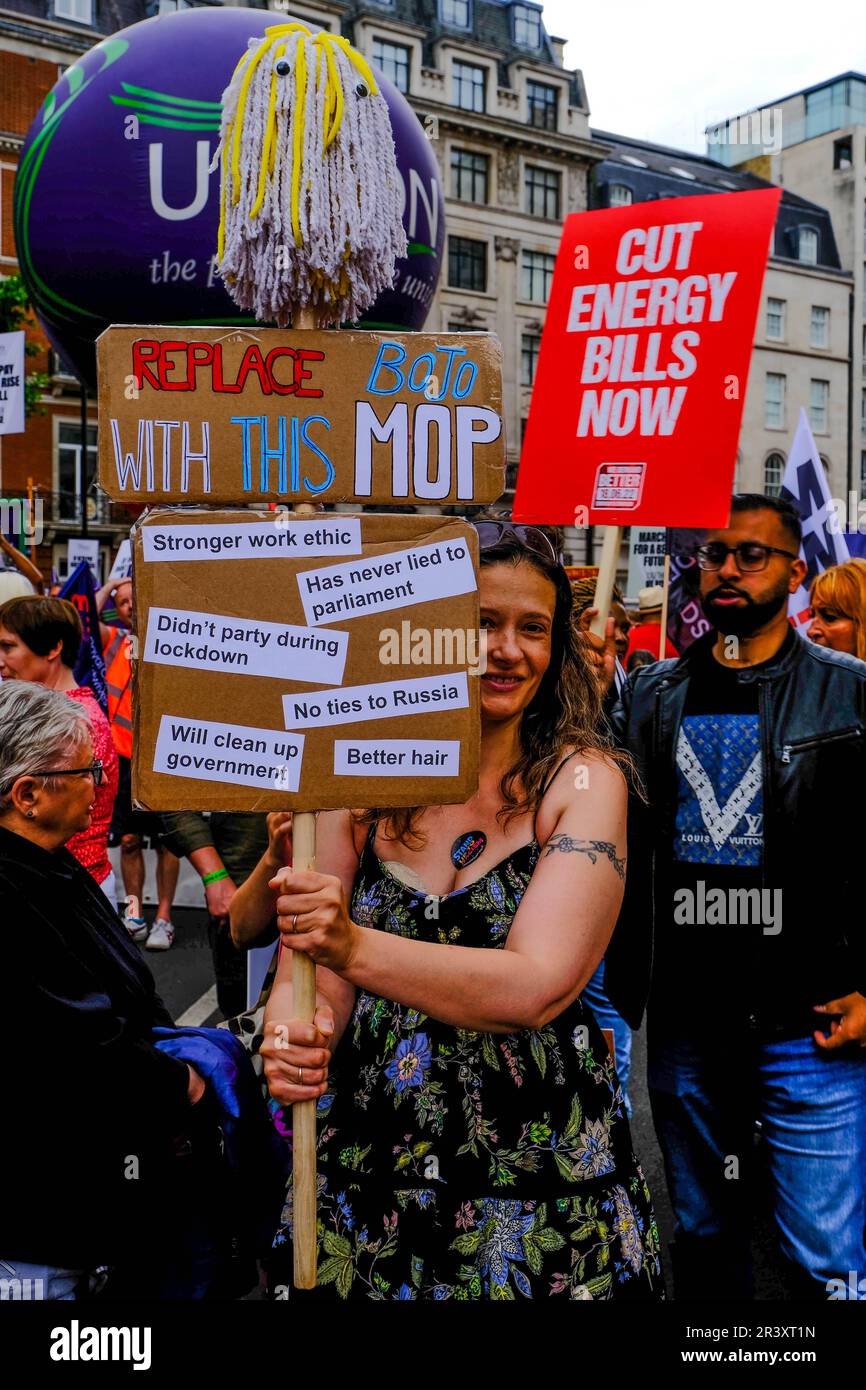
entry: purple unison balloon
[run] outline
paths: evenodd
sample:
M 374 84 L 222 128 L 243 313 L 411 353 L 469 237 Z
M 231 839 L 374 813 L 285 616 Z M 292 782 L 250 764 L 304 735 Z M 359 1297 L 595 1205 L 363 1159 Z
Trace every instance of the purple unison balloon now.
M 21 271 L 37 314 L 52 344 L 83 381 L 95 387 L 95 339 L 111 323 L 208 324 L 251 324 L 228 297 L 214 267 L 219 211 L 219 172 L 207 173 L 218 140 L 221 95 L 250 37 L 283 20 L 272 12 L 238 8 L 200 7 L 143 21 L 104 39 L 68 69 L 49 94 L 28 133 L 17 172 L 14 195 L 15 234 Z M 444 240 L 444 200 L 436 161 L 419 120 L 404 96 L 377 72 L 390 114 L 405 197 L 404 223 L 409 243 L 408 257 L 398 262 L 394 286 L 377 300 L 360 323 L 364 327 L 414 331 L 422 328 L 438 281 Z

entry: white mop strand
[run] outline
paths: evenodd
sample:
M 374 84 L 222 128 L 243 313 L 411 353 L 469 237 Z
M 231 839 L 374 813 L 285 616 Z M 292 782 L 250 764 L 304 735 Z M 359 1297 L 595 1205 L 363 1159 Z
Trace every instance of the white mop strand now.
M 311 36 L 298 31 L 273 39 L 250 79 L 241 120 L 238 189 L 234 186 L 232 146 L 242 84 L 262 40 L 250 40 L 249 55 L 224 93 L 221 141 L 213 165 L 226 153 L 224 169 L 224 251 L 218 267 L 236 304 L 284 327 L 299 307 L 314 307 L 320 325 L 356 320 L 394 280 L 395 261 L 408 253 L 402 218 L 402 189 L 387 104 L 380 93 L 373 94 L 341 46 L 330 48 L 343 93 L 344 109 L 339 131 L 327 151 L 324 146 L 331 113 L 326 113 L 326 58 Z M 263 201 L 254 216 L 266 139 L 272 78 L 276 85 L 274 168 L 266 170 Z M 293 230 L 294 139 L 296 122 L 302 122 L 299 197 Z M 303 44 L 307 76 L 302 104 L 298 102 L 298 49 Z M 273 74 L 277 63 L 290 66 L 287 74 Z

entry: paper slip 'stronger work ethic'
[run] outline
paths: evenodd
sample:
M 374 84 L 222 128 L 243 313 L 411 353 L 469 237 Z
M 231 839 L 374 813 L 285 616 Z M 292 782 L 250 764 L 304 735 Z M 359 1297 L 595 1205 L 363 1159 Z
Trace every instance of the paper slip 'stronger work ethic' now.
M 299 785 L 304 744 L 304 735 L 287 735 L 268 729 L 191 719 L 165 714 L 161 718 L 154 762 L 154 771 L 216 782 L 231 782 L 245 786 L 296 793 Z
M 354 562 L 305 571 L 297 577 L 307 622 L 313 625 L 332 622 L 354 614 L 375 613 L 432 601 L 476 590 L 476 581 L 467 545 L 460 541 L 437 543 Z
M 197 561 L 217 558 L 226 560 L 259 559 L 283 554 L 293 556 L 359 555 L 361 551 L 360 518 L 324 517 L 309 521 L 290 517 L 284 509 L 267 522 L 219 525 L 201 524 L 156 526 L 143 532 L 144 559 L 149 562 Z
M 313 692 L 302 696 L 285 696 L 283 700 L 286 728 L 292 730 L 397 717 L 401 714 L 453 709 L 468 708 L 470 702 L 467 675 L 464 670 L 445 676 L 431 676 L 392 682 L 375 683 L 357 687 L 343 687 L 338 691 Z
M 349 638 L 348 633 L 330 630 L 326 635 L 315 629 L 195 611 L 153 607 L 149 611 L 143 660 L 187 669 L 230 671 L 236 674 L 280 678 L 284 681 L 322 682 L 337 685 L 342 681 Z

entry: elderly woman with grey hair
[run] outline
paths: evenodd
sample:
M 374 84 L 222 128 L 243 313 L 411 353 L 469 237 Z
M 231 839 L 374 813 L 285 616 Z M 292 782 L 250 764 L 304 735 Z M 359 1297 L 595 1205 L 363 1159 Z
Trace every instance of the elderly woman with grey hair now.
M 168 1254 L 153 1247 L 166 1213 L 166 1193 L 178 1144 L 206 1087 L 198 1072 L 152 1045 L 151 1028 L 172 1023 L 138 951 L 92 877 L 64 847 L 69 838 L 87 827 L 103 767 L 93 757 L 90 722 L 83 710 L 60 693 L 17 680 L 0 685 L 0 919 L 4 928 L 0 996 L 5 1042 L 0 1054 L 4 1138 L 0 1148 L 0 1297 L 16 1296 L 16 1280 L 41 1280 L 36 1297 L 72 1299 L 90 1295 L 101 1285 L 100 1268 L 114 1268 L 124 1288 L 124 1271 L 153 1267 Z

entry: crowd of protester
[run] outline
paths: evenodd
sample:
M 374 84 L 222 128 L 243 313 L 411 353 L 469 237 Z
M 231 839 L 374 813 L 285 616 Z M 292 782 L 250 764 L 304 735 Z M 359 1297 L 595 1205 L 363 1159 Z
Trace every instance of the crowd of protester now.
M 57 597 L 15 592 L 0 607 L 0 911 L 9 926 L 2 1001 L 12 1040 L 0 1063 L 9 1142 L 2 1146 L 2 1261 L 58 1298 L 235 1297 L 255 1276 L 255 1254 L 278 1285 L 291 1279 L 290 1104 L 315 1099 L 320 1119 L 318 1208 L 332 1241 L 320 1251 L 317 1297 L 659 1299 L 664 1293 L 660 1237 L 628 1122 L 632 1030 L 647 1024 L 647 1085 L 677 1229 L 670 1256 L 675 1298 L 750 1298 L 751 1182 L 762 1163 L 791 1297 L 826 1298 L 832 1282 L 866 1275 L 866 963 L 856 876 L 860 830 L 847 808 L 866 771 L 866 562 L 853 559 L 814 578 L 806 637 L 788 623 L 788 599 L 805 577 L 798 513 L 779 498 L 735 496 L 729 526 L 709 532 L 697 555 L 701 602 L 712 629 L 679 656 L 662 629 L 662 590 L 644 589 L 632 615 L 615 589 L 603 639 L 593 635 L 595 581 L 570 583 L 547 531 L 494 520 L 479 524 L 481 623 L 487 634 L 479 792 L 463 806 L 328 812 L 319 817 L 316 873 L 292 870 L 290 815 L 145 813 L 131 806 L 130 581 L 104 586 L 97 601 L 118 620 L 102 625 L 109 717 L 73 673 L 82 631 L 76 607 Z M 202 881 L 220 1010 L 229 1019 L 245 1011 L 245 951 L 278 941 L 260 1009 L 228 1030 L 174 1028 L 138 949 L 168 949 L 178 861 L 186 857 Z M 312 1024 L 294 1017 L 290 962 L 299 950 L 317 962 L 317 1012 Z M 145 839 L 158 851 L 156 920 L 143 916 Z M 814 868 L 817 825 L 833 850 L 833 873 Z M 108 861 L 109 838 L 121 847 L 122 896 Z

